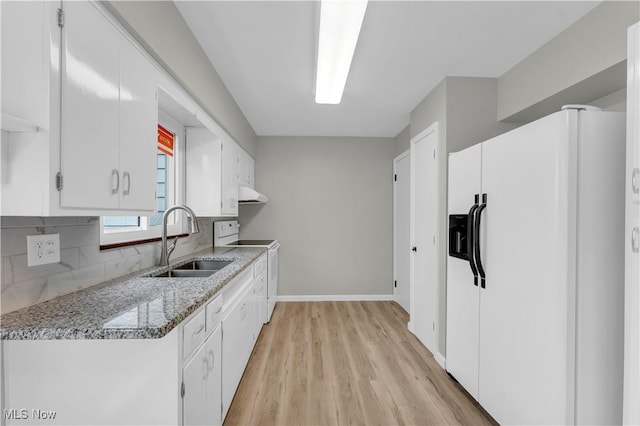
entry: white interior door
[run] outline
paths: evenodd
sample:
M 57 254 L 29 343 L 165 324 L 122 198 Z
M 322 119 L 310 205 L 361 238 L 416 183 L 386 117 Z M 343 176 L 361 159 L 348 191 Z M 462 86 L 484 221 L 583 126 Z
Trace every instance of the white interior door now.
M 410 310 L 410 219 L 410 156 L 408 151 L 394 159 L 394 205 L 393 218 L 394 252 L 394 298 L 408 313 Z
M 479 340 L 479 285 L 474 280 L 474 274 L 468 261 L 457 257 L 447 256 L 447 308 L 446 369 L 474 398 L 478 400 L 478 362 Z M 448 201 L 448 215 L 467 215 L 475 203 L 475 195 L 481 193 L 481 177 L 482 145 L 480 144 L 454 154 L 449 158 Z
M 438 124 L 437 122 L 411 140 L 410 221 L 411 248 L 412 252 L 410 256 L 411 285 L 410 306 L 410 329 L 434 355 L 437 351 L 438 286 L 437 282 L 438 272 L 437 268 L 438 192 Z

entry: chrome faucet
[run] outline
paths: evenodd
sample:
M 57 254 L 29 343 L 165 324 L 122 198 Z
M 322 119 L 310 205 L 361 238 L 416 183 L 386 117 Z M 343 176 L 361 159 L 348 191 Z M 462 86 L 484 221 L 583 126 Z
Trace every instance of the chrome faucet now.
M 167 221 L 169 214 L 175 210 L 181 209 L 187 213 L 191 234 L 199 232 L 199 229 L 196 216 L 192 209 L 184 205 L 174 205 L 166 210 L 163 215 L 162 220 L 163 231 L 162 236 L 162 242 L 160 266 L 167 266 L 169 263 L 169 258 L 171 254 L 175 249 L 178 238 L 177 236 L 169 248 L 167 246 Z

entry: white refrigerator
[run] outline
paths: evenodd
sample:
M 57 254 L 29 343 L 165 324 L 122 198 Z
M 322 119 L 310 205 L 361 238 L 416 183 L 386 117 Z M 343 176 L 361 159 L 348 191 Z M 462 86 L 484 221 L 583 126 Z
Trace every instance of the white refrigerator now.
M 624 241 L 624 197 L 625 121 L 623 113 L 597 111 L 575 105 L 450 156 L 448 200 L 449 222 L 449 253 L 447 265 L 447 304 L 446 369 L 500 424 L 620 424 L 622 409 Z

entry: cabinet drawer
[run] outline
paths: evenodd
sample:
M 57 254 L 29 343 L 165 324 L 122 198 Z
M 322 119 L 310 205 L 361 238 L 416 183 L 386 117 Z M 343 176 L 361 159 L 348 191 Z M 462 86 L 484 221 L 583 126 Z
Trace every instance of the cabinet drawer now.
M 223 306 L 223 296 L 218 296 L 207 304 L 206 309 L 206 329 L 207 333 L 211 332 L 220 322 L 222 314 Z
M 267 264 L 267 257 L 268 256 L 264 255 L 261 257 L 255 262 L 254 267 L 254 277 L 258 277 L 262 272 L 266 270 Z
M 187 359 L 199 345 L 203 342 L 206 335 L 205 325 L 206 323 L 206 317 L 205 310 L 201 310 L 197 315 L 186 323 L 183 329 L 183 359 Z

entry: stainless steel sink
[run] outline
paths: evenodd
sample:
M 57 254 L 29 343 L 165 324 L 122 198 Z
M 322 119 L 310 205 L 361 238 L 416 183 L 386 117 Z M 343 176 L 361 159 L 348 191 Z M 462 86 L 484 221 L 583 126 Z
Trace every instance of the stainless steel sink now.
M 208 277 L 212 275 L 218 271 L 214 270 L 192 269 L 175 269 L 156 275 L 151 276 L 154 277 L 172 277 L 176 278 L 197 277 Z
M 217 260 L 195 260 L 174 268 L 174 270 L 200 270 L 217 271 L 234 262 L 233 261 Z
M 156 277 L 160 278 L 169 277 L 177 278 L 196 277 L 208 277 L 214 274 L 229 264 L 233 263 L 233 261 L 217 260 L 195 260 L 182 265 L 181 265 L 163 273 L 150 275 L 150 277 Z

